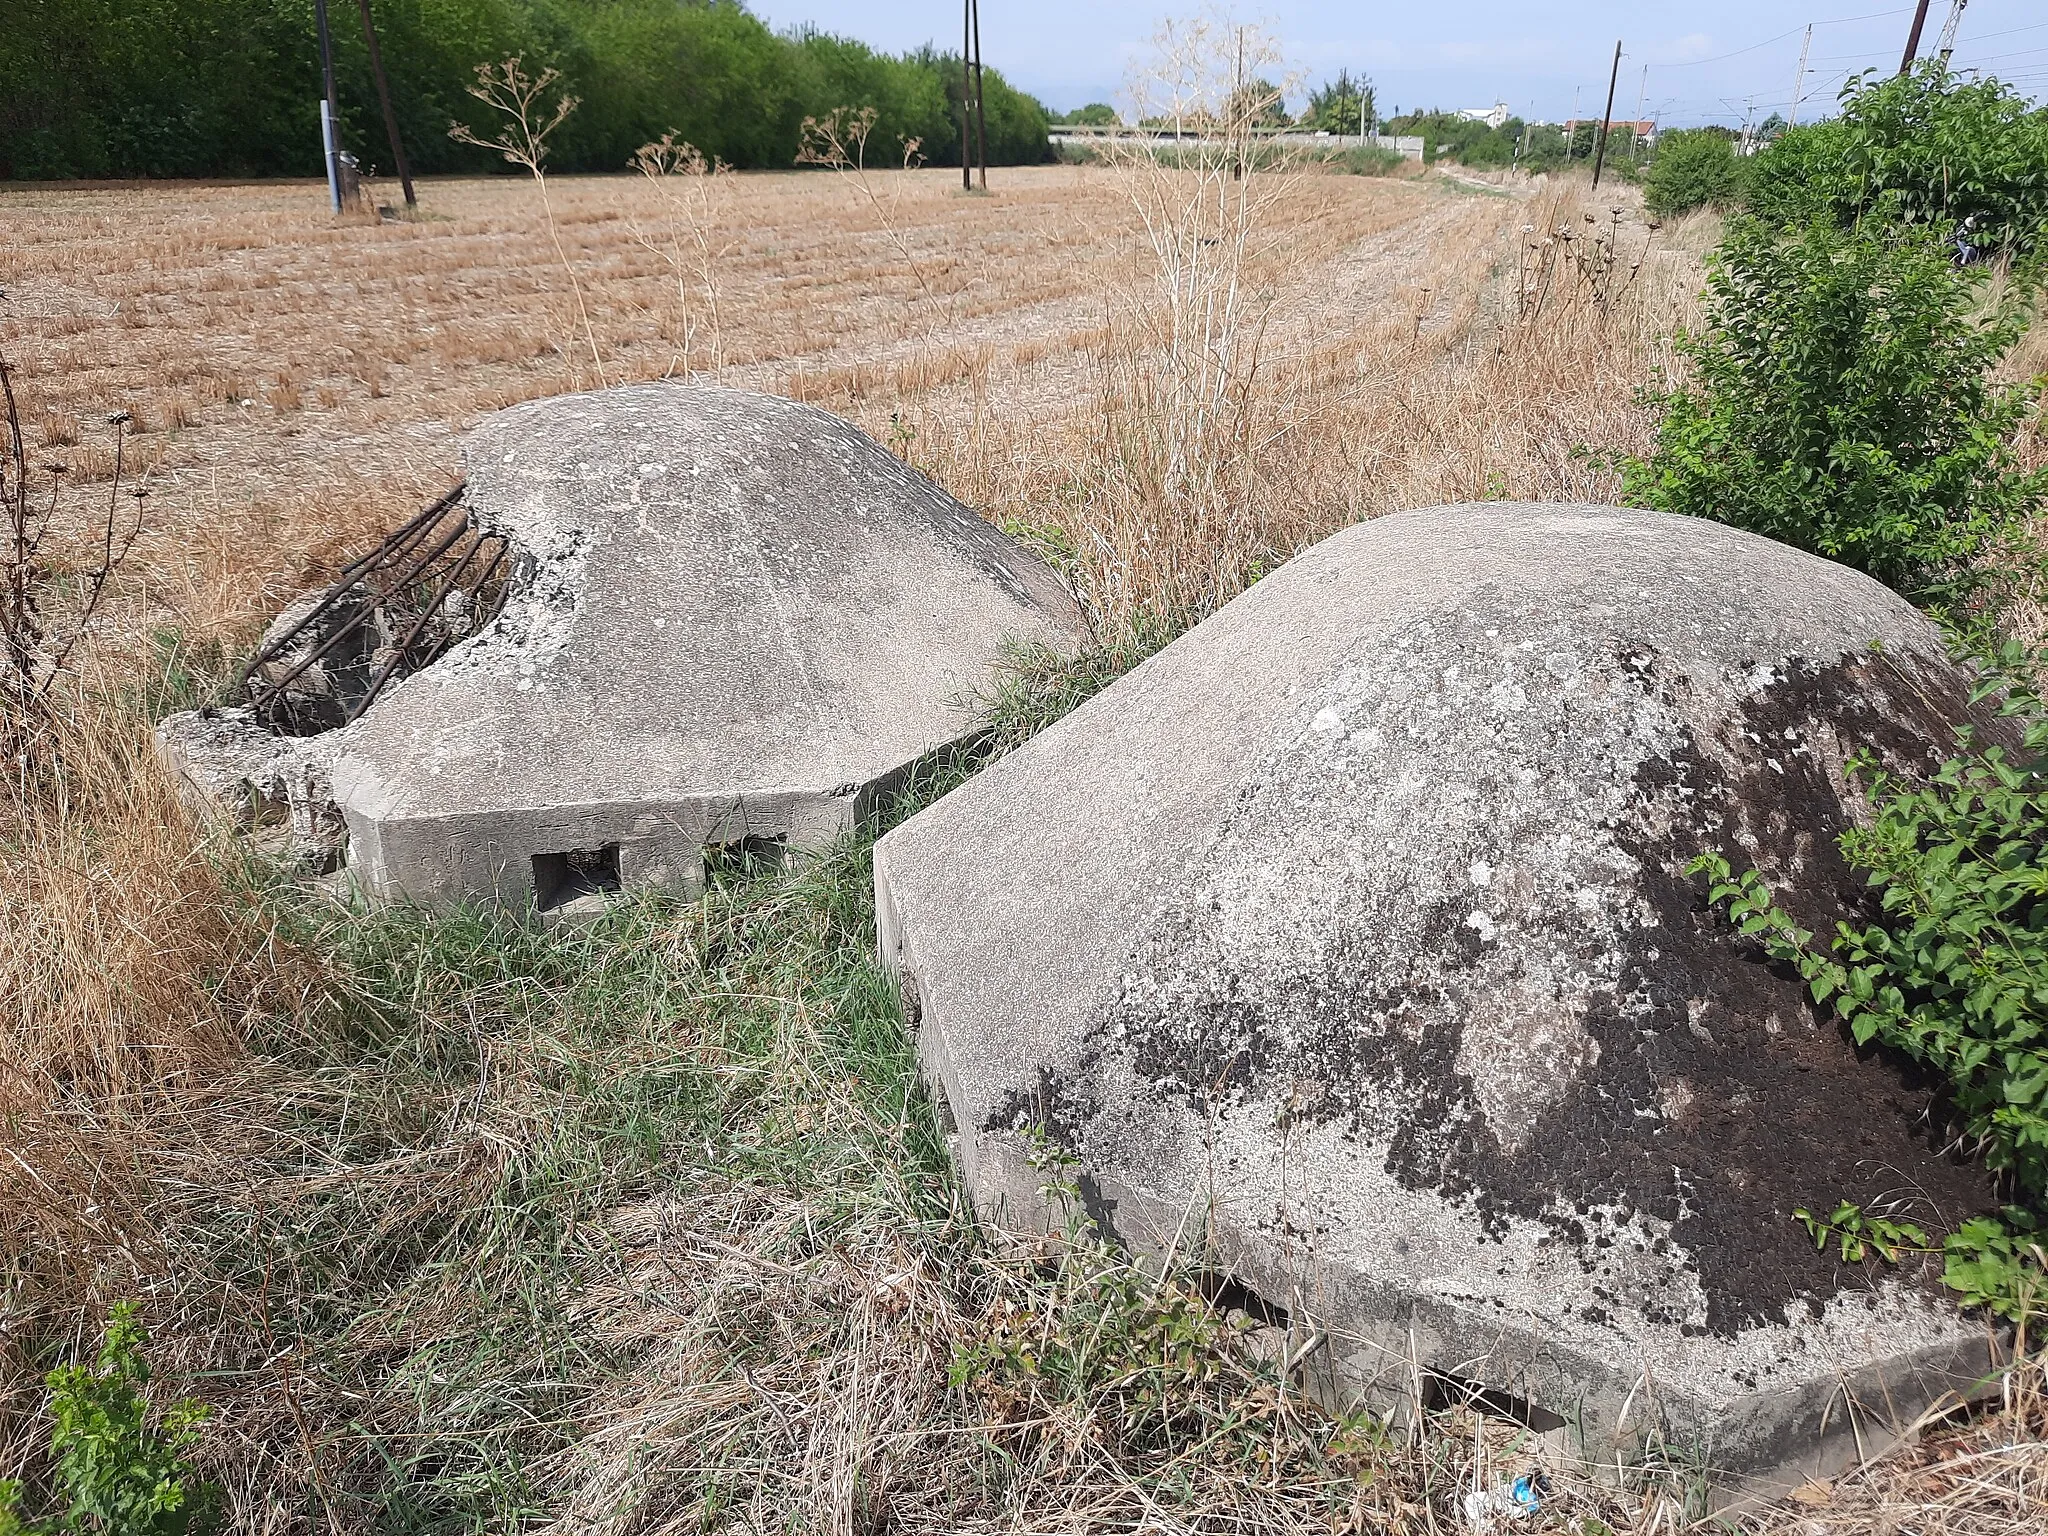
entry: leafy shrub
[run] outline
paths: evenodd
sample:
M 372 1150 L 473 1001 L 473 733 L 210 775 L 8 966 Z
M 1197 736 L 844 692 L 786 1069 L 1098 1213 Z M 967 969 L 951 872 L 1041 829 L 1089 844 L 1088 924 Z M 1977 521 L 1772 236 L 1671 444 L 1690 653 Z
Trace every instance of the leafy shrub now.
M 2035 108 L 2013 88 L 1993 78 L 1966 79 L 1929 60 L 1904 77 L 1855 76 L 1843 89 L 1840 119 L 1785 133 L 1753 161 L 1749 174 L 1751 205 L 1759 214 L 1791 223 L 1822 215 L 1845 227 L 1876 215 L 1887 222 L 1931 226 L 1946 237 L 1968 223 L 1972 245 L 2024 254 L 2038 246 L 2048 229 L 2048 108 Z
M 1645 204 L 1651 213 L 1664 218 L 1705 206 L 1731 204 L 1737 200 L 1742 186 L 1742 168 L 1726 135 L 1703 129 L 1670 132 L 1662 138 L 1643 177 Z
M 1085 126 L 1116 126 L 1120 124 L 1120 118 L 1114 107 L 1106 103 L 1094 102 L 1057 116 L 1053 121 L 1062 125 Z
M 1435 110 L 1405 114 L 1388 120 L 1381 130 L 1390 135 L 1423 137 L 1427 162 L 1448 158 L 1471 169 L 1506 168 L 1515 162 L 1525 125 L 1521 119 L 1509 118 L 1497 129 L 1483 121 L 1466 118 L 1460 113 Z
M 1772 958 L 1798 968 L 1816 1002 L 1831 1007 L 1859 1044 L 1890 1047 L 1940 1075 L 1963 1135 L 1980 1149 L 1989 1167 L 2007 1173 L 2021 1200 L 1999 1219 L 1979 1217 L 1966 1222 L 1947 1240 L 1947 1280 L 1969 1300 L 2013 1316 L 2048 1293 L 2048 1252 L 2036 1213 L 2048 1200 L 2048 886 L 2041 859 L 2048 842 L 2048 709 L 2032 686 L 2013 681 L 2023 657 L 2010 647 L 1979 693 L 2005 688 L 2004 711 L 2025 719 L 2020 753 L 1969 742 L 1924 785 L 1902 781 L 1859 759 L 1850 768 L 1864 777 L 1874 813 L 1869 825 L 1844 832 L 1840 844 L 1851 866 L 1866 873 L 1876 901 L 1857 921 L 1841 920 L 1832 935 L 1817 937 L 1776 904 L 1757 870 L 1735 873 L 1721 854 L 1702 855 L 1691 868 L 1711 879 L 1709 898 Z M 1846 1205 L 1825 1223 L 1801 1213 L 1821 1242 L 1831 1233 L 1860 1246 L 1868 1219 Z M 1926 1241 L 1914 1228 L 1893 1228 L 1911 1240 Z
M 1851 129 L 1843 119 L 1835 118 L 1787 129 L 1749 160 L 1744 168 L 1743 206 L 1759 219 L 1781 226 L 1804 226 L 1818 216 L 1837 221 L 1834 195 L 1816 190 L 1825 185 L 1845 191 Z
M 1678 340 L 1694 378 L 1657 399 L 1665 411 L 1651 457 L 1623 463 L 1624 498 L 1635 504 L 1717 519 L 1850 564 L 1924 604 L 1952 611 L 1982 588 L 1982 557 L 2019 535 L 2027 517 L 2048 493 L 2048 475 L 2018 468 L 2013 437 L 2037 404 L 2039 387 L 1994 385 L 1988 374 L 2024 334 L 2026 313 L 2009 298 L 1989 307 L 1986 283 L 1954 267 L 1933 235 L 1839 229 L 1822 219 L 1782 235 L 1754 219 L 1738 218 L 1710 264 L 1707 330 Z
M 24 1522 L 17 1512 L 21 1497 L 20 1483 L 0 1480 L 0 1536 L 52 1536 L 73 1532 L 104 1532 L 111 1536 L 176 1536 L 219 1529 L 219 1489 L 196 1479 L 187 1455 L 210 1412 L 196 1401 L 182 1400 L 166 1410 L 156 1431 L 149 1429 L 143 1388 L 149 1374 L 140 1352 L 145 1339 L 131 1302 L 112 1308 L 95 1364 L 61 1368 L 48 1375 L 57 1477 L 67 1507 L 49 1519 Z

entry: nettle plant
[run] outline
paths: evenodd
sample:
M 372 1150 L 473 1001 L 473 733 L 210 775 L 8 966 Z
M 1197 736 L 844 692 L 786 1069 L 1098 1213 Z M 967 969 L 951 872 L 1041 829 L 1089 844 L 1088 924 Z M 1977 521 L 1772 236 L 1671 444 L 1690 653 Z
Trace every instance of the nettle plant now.
M 1721 853 L 1702 854 L 1689 869 L 1710 881 L 1709 900 L 1771 958 L 1797 968 L 1815 1001 L 1840 1017 L 1859 1046 L 1894 1049 L 1940 1076 L 1960 1140 L 2005 1177 L 2014 1200 L 1999 1216 L 1968 1219 L 1944 1239 L 1945 1279 L 1966 1301 L 2015 1319 L 2048 1299 L 2048 1020 L 2048 704 L 2025 678 L 2025 653 L 2008 644 L 1988 669 L 1977 698 L 2001 695 L 2000 712 L 2023 724 L 2019 750 L 1980 744 L 1965 730 L 1958 751 L 1925 783 L 1901 779 L 1861 756 L 1849 764 L 1871 798 L 1871 823 L 1843 833 L 1840 846 L 1850 865 L 1867 875 L 1871 898 L 1862 912 L 1823 937 L 1803 927 L 1775 901 L 1758 870 L 1736 871 Z M 1843 1203 L 1828 1217 L 1797 1211 L 1820 1247 L 1837 1240 L 1845 1262 L 1931 1249 L 1923 1229 Z

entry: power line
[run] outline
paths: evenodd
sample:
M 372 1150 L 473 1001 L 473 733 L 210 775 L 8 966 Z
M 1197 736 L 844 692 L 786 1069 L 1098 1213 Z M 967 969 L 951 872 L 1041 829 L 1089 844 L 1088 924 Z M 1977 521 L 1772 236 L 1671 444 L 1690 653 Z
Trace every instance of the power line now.
M 2041 30 L 2048 27 L 2048 23 L 2037 23 L 1986 34 L 1979 34 L 1973 40 L 1979 42 L 1987 41 L 1991 39 L 2021 33 Z
M 1892 17 L 1909 13 L 1914 8 L 1910 6 L 1886 11 L 1849 17 L 1818 21 L 1798 26 L 1754 44 L 1722 54 L 1702 59 L 1683 61 L 1659 66 L 1667 68 L 1697 67 L 1746 54 L 1799 34 L 1807 26 L 1825 26 Z
M 1965 50 L 1973 46 L 2000 37 L 2041 30 L 2048 27 L 2048 23 L 2040 23 L 1972 37 L 1958 47 Z M 1814 59 L 1814 63 L 1836 62 L 1866 58 L 1871 56 L 1867 53 L 1854 53 L 1845 55 L 1825 56 Z M 2013 57 L 2019 54 L 2007 54 L 1994 57 Z
M 2043 47 L 2011 52 L 1979 59 L 1974 59 L 1962 67 L 1971 68 L 1980 68 L 1984 65 L 1998 62 L 2008 59 L 2021 58 L 2039 54 L 2048 53 L 2048 47 Z

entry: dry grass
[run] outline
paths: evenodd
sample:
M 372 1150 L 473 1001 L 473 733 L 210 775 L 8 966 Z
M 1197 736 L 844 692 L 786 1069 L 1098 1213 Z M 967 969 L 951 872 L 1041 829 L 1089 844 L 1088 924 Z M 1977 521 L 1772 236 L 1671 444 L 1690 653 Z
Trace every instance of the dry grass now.
M 1193 1303 L 1093 1250 L 1005 1249 L 968 1233 L 869 953 L 856 852 L 811 883 L 717 894 L 699 911 L 651 904 L 588 936 L 549 940 L 480 922 L 276 914 L 185 825 L 142 734 L 167 669 L 202 694 L 259 621 L 449 481 L 462 428 L 496 407 L 597 381 L 687 374 L 788 393 L 844 414 L 1065 565 L 1106 629 L 1187 620 L 1302 544 L 1388 508 L 1474 498 L 1601 499 L 1613 482 L 1582 449 L 1639 449 L 1650 425 L 1632 398 L 1691 309 L 1711 222 L 1645 229 L 1626 194 L 1590 207 L 1578 185 L 1486 191 L 1429 180 L 1310 177 L 1276 186 L 1240 271 L 1257 337 L 1219 453 L 1230 491 L 1196 519 L 1160 464 L 1156 262 L 1113 170 L 1055 166 L 1000 175 L 994 196 L 962 198 L 944 173 L 549 179 L 555 241 L 525 183 L 430 183 L 421 223 L 328 223 L 308 186 L 0 189 L 0 343 L 30 386 L 24 419 L 85 495 L 112 470 L 88 423 L 131 408 L 151 519 L 71 717 L 71 767 L 54 808 L 0 824 L 0 1476 L 29 1463 L 36 1371 L 115 1297 L 144 1297 L 163 1374 L 221 1406 L 206 1452 L 248 1530 L 508 1528 L 550 1513 L 563 1529 L 1447 1530 L 1457 1491 L 1528 1460 L 1511 1427 L 1452 1412 L 1415 1439 L 1359 1437 L 1298 1401 L 1221 1334 L 1181 1399 L 1220 1440 L 1142 1417 L 1110 1433 L 1130 1394 L 1092 1378 L 1062 1397 L 987 1373 L 951 1387 L 949 1366 L 1051 1313 L 1136 1294 L 1119 1327 Z M 2048 1518 L 2041 1382 L 2015 1374 L 2007 1407 L 1749 1522 L 1758 1531 L 2005 1536 Z M 1578 1529 L 1676 1533 L 1686 1517 L 1683 1476 L 1561 1498 Z M 1567 253 L 1599 234 L 1622 256 L 1598 283 Z

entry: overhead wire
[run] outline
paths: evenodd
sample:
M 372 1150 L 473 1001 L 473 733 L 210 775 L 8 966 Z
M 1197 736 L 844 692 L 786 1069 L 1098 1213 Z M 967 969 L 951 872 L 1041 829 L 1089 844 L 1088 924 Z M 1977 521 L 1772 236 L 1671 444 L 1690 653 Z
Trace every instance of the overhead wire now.
M 1745 47 L 1702 59 L 1688 60 L 1654 66 L 1668 69 L 1692 67 L 1718 62 L 1752 52 L 1801 33 L 1808 24 L 1803 23 L 1784 32 Z M 1909 13 L 1914 8 L 1909 6 L 1878 12 L 1814 22 L 1809 24 L 1816 27 L 1843 24 L 1860 21 L 1892 17 Z

